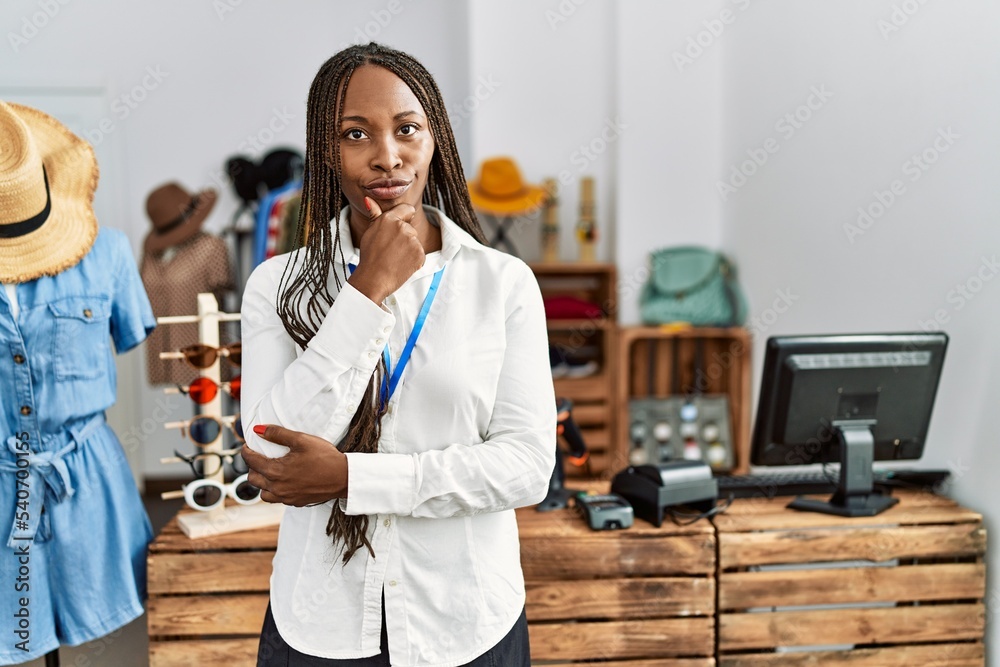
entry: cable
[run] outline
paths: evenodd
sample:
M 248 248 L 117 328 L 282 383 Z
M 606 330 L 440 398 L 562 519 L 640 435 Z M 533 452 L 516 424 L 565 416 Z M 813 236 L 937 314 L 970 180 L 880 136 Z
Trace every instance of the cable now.
M 668 512 L 672 520 L 676 525 L 683 526 L 691 525 L 702 519 L 709 518 L 725 512 L 731 505 L 735 497 L 734 494 L 730 494 L 723 504 L 717 505 L 709 511 L 699 513 L 685 512 L 672 508 Z

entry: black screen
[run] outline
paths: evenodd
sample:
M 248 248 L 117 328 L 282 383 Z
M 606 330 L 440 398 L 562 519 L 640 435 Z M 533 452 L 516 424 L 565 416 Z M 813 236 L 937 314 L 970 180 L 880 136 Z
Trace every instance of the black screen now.
M 879 460 L 918 459 L 922 454 L 948 339 L 945 334 L 909 333 L 790 337 L 773 337 L 768 340 L 763 377 L 751 453 L 751 462 L 758 465 L 796 465 L 839 461 L 835 428 L 843 424 L 870 426 L 875 440 L 874 459 Z

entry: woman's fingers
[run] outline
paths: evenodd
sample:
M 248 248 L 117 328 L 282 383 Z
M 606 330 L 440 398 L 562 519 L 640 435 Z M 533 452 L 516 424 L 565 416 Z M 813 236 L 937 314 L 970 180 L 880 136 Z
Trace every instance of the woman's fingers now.
M 265 491 L 269 489 L 269 482 L 265 476 L 258 472 L 252 469 L 250 469 L 247 474 L 247 482 L 253 486 Z
M 410 222 L 415 215 L 416 209 L 412 205 L 406 204 L 399 204 L 384 212 L 404 222 Z M 373 222 L 384 214 L 379 204 L 373 199 L 366 196 L 364 200 L 370 218 Z
M 359 242 L 361 259 L 357 268 L 347 281 L 377 304 L 394 292 L 423 264 L 425 255 L 412 221 L 416 213 L 416 208 L 408 204 L 398 204 L 384 211 L 371 197 L 365 197 L 364 202 L 372 219 Z
M 266 440 L 274 443 L 283 445 L 290 449 L 295 449 L 301 446 L 304 434 L 302 432 L 291 430 L 275 424 L 258 424 L 253 427 L 254 433 Z
M 330 442 L 318 436 L 272 424 L 255 426 L 254 430 L 259 436 L 290 448 L 288 455 L 272 459 L 259 454 L 244 444 L 241 451 L 248 466 L 247 481 L 262 490 L 261 500 L 300 507 L 311 504 L 321 504 L 335 497 L 344 497 L 346 493 L 347 476 L 346 457 Z

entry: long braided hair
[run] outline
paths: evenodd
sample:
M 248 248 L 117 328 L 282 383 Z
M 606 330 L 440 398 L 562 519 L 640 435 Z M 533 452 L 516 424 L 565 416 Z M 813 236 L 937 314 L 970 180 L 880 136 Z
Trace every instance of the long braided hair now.
M 441 93 L 428 71 L 410 55 L 373 42 L 366 45 L 355 45 L 338 52 L 321 66 L 310 87 L 307 104 L 307 134 L 302 196 L 298 222 L 296 248 L 279 282 L 277 312 L 289 336 L 304 350 L 316 332 L 334 301 L 327 284 L 332 270 L 338 293 L 347 279 L 337 217 L 347 201 L 341 190 L 340 127 L 347 85 L 354 71 L 362 65 L 375 65 L 393 72 L 410 88 L 424 109 L 436 145 L 422 198 L 424 204 L 438 207 L 459 226 L 485 245 L 486 239 L 471 204 L 458 152 Z M 380 360 L 339 448 L 343 452 L 377 453 L 383 408 L 376 399 L 379 385 L 386 372 L 384 361 Z M 374 557 L 374 551 L 367 537 L 369 516 L 347 516 L 335 501 L 326 531 L 343 555 L 344 565 L 363 545 Z M 296 270 L 299 258 L 303 261 L 301 271 Z

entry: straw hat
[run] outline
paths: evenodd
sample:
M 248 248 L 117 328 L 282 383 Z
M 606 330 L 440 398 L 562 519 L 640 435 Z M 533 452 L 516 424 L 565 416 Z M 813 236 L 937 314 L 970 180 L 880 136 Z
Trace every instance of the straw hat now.
M 0 101 L 0 282 L 22 283 L 47 275 L 53 276 L 75 265 L 90 251 L 99 227 L 91 204 L 100 173 L 92 147 L 50 116 L 32 108 Z
M 478 178 L 468 183 L 470 197 L 473 205 L 485 213 L 504 216 L 523 214 L 534 210 L 543 204 L 546 196 L 545 191 L 540 187 L 524 183 L 519 170 L 513 159 L 506 157 L 498 157 L 485 160 L 481 165 Z
M 152 191 L 147 198 L 146 208 L 153 227 L 144 240 L 144 250 L 147 254 L 163 252 L 166 248 L 182 244 L 199 232 L 203 223 L 211 211 L 217 199 L 217 193 L 209 188 L 192 196 L 179 184 L 171 182 L 163 185 Z

